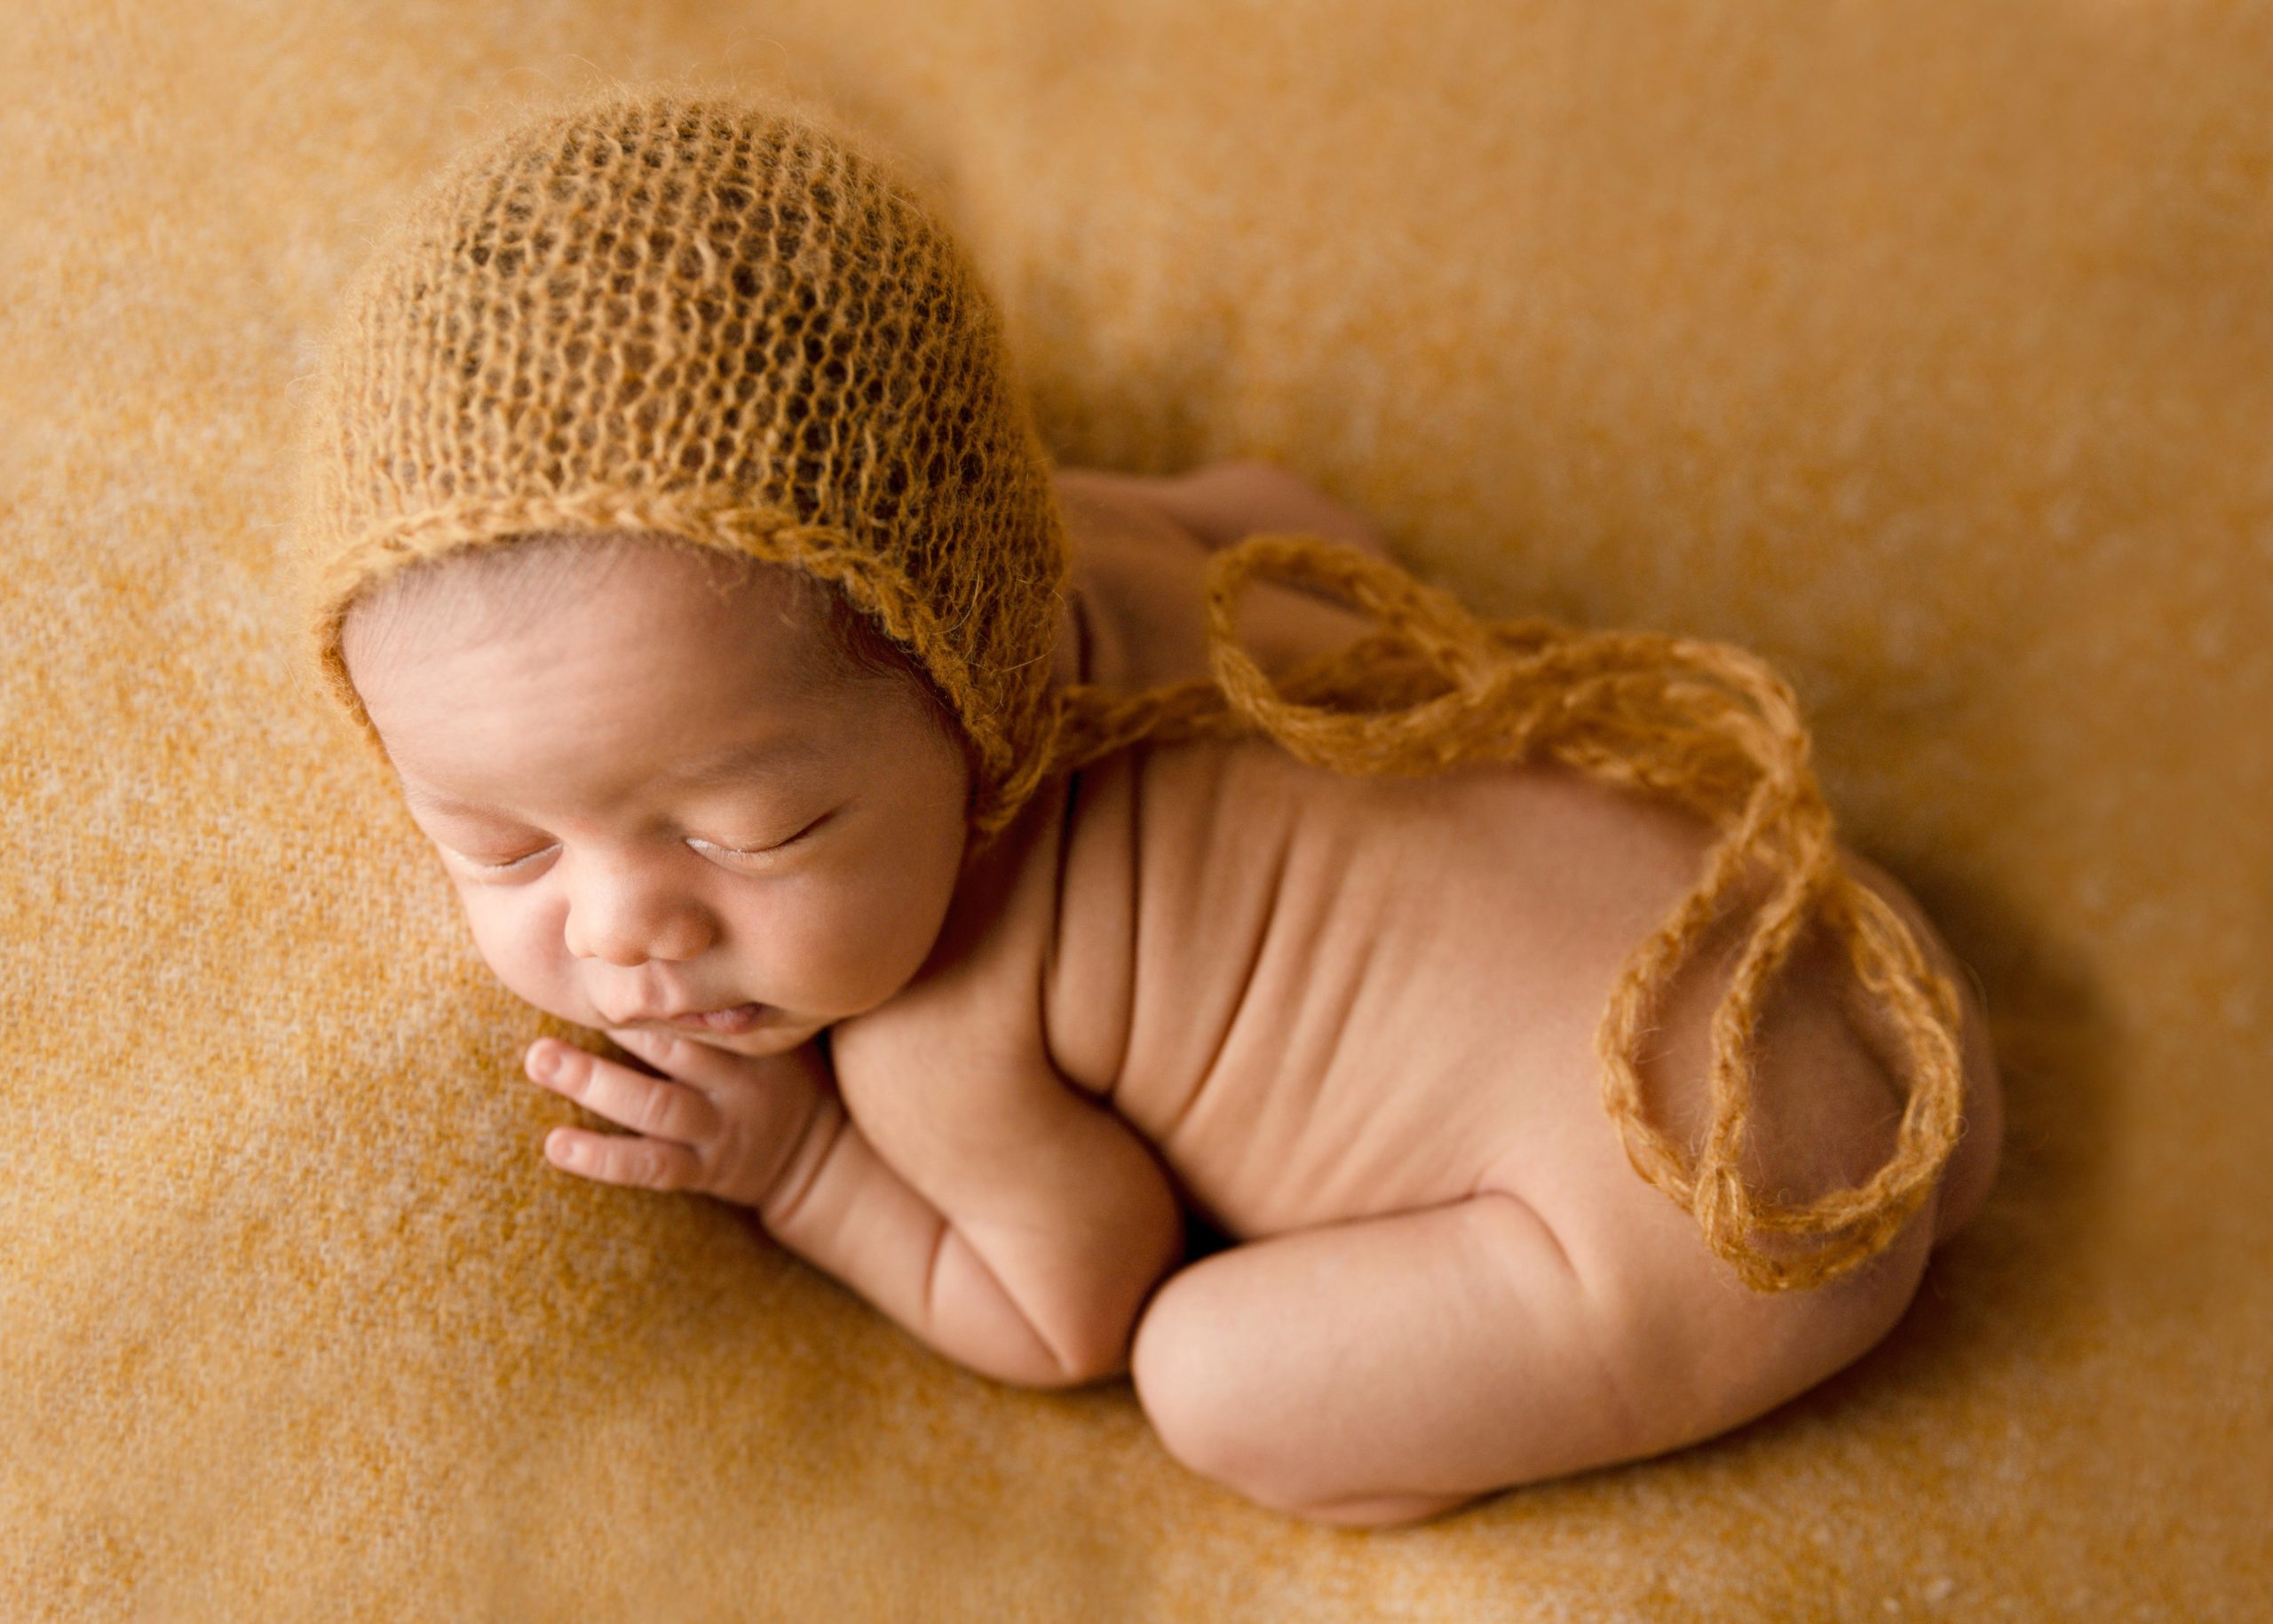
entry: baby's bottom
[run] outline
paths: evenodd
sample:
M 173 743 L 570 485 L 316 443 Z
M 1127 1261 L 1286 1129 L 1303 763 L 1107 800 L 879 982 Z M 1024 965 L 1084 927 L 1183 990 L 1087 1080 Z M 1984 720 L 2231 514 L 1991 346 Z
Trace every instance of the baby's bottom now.
M 1643 1186 L 1662 1208 L 1635 1239 L 1652 1257 L 1631 1291 L 1583 1277 L 1553 1229 L 1522 1199 L 1493 1188 L 1449 1204 L 1288 1232 L 1238 1245 L 1188 1264 L 1162 1283 L 1138 1323 L 1131 1349 L 1131 1381 L 1162 1446 L 1184 1466 L 1264 1506 L 1321 1523 L 1366 1527 L 1421 1520 L 1504 1488 L 1662 1453 L 1730 1429 L 1813 1385 L 1880 1341 L 1913 1295 L 1932 1237 L 1924 1216 L 1856 1276 L 1813 1292 L 1753 1294 L 1696 1238 L 1691 1216 Z

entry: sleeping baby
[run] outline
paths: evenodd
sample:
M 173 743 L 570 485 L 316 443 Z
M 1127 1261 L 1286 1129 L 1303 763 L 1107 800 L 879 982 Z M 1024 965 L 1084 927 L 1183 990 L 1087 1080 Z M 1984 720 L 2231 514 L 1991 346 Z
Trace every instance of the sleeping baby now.
M 527 1002 L 609 1041 L 530 1045 L 527 1073 L 612 1127 L 555 1129 L 543 1153 L 564 1174 L 625 1188 L 712 1195 L 949 1359 L 1004 1382 L 1056 1388 L 1124 1376 L 1170 1456 L 1260 1505 L 1336 1525 L 1411 1523 L 1507 1487 L 1677 1448 L 1758 1416 L 1858 1358 L 1905 1312 L 1930 1252 L 1980 1207 L 1996 1169 L 2001 1108 L 1978 994 L 1904 889 L 1833 840 L 1787 688 L 1739 649 L 1477 617 L 1401 569 L 1366 519 L 1272 463 L 1234 459 L 1168 479 L 1056 467 L 1035 435 L 998 315 L 968 257 L 881 148 L 807 103 L 622 89 L 464 152 L 399 214 L 343 302 L 298 450 L 313 670 L 394 775 L 494 972 Z

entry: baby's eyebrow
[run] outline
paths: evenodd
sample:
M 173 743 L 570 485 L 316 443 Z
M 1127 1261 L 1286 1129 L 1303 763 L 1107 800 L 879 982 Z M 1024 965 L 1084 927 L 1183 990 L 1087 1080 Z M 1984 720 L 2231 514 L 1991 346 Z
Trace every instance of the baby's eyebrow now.
M 677 781 L 696 784 L 711 784 L 753 776 L 757 770 L 781 762 L 803 762 L 817 757 L 820 753 L 810 739 L 800 733 L 780 733 L 761 740 L 741 743 L 689 763 L 667 774 Z

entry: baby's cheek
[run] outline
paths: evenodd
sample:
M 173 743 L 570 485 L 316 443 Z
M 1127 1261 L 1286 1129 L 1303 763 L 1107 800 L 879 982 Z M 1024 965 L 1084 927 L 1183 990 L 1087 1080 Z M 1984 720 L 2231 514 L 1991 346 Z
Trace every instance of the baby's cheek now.
M 471 893 L 471 887 L 460 887 L 463 914 L 479 955 L 500 981 L 519 998 L 549 1010 L 575 1019 L 583 1009 L 583 999 L 574 980 L 574 968 L 557 924 L 548 939 L 535 923 Z
M 825 890 L 801 899 L 808 905 L 772 923 L 791 927 L 776 937 L 781 949 L 776 963 L 785 979 L 802 983 L 812 1009 L 828 1008 L 847 1014 L 872 1010 L 902 989 L 923 964 L 936 942 L 953 889 L 953 875 L 930 872 L 927 867 L 877 860 L 843 875 Z
M 917 940 L 889 901 L 852 891 L 834 899 L 829 907 L 804 911 L 794 929 L 780 938 L 775 969 L 780 983 L 774 999 L 788 1006 L 848 1013 L 869 1009 L 884 1001 L 912 976 L 931 945 L 928 939 Z

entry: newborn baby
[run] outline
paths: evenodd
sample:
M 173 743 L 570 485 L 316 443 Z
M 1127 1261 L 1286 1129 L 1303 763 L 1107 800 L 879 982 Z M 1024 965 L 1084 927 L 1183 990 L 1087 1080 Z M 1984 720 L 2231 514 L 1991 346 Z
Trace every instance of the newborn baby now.
M 1365 1526 L 1429 1517 L 1503 1487 L 1650 1455 L 1733 1427 L 1857 1358 L 1899 1319 L 1939 1242 L 1984 1199 L 1995 1171 L 1999 1093 L 1976 997 L 1960 1034 L 1965 1130 L 1925 1201 L 1864 1264 L 1830 1284 L 1755 1291 L 1699 1236 L 1699 1221 L 1638 1171 L 1604 1115 L 1596 1027 L 1635 947 L 1696 890 L 1717 831 L 1671 804 L 1549 759 L 1476 763 L 1415 777 L 1327 771 L 1254 733 L 1140 739 L 1070 769 L 1065 741 L 1081 701 L 1168 692 L 1190 695 L 1222 678 L 1206 622 L 1210 557 L 1255 533 L 1299 533 L 1386 560 L 1361 516 L 1263 463 L 1219 463 L 1170 479 L 1050 468 L 1001 392 L 860 390 L 859 356 L 818 330 L 772 352 L 843 388 L 831 408 L 777 410 L 763 456 L 724 440 L 767 404 L 761 389 L 653 394 L 525 418 L 488 400 L 404 428 L 392 400 L 429 399 L 463 378 L 508 401 L 544 402 L 544 370 L 497 357 L 552 345 L 572 368 L 607 323 L 557 325 L 540 343 L 529 300 L 461 299 L 447 320 L 424 305 L 453 267 L 639 240 L 578 212 L 593 197 L 669 197 L 669 179 L 723 153 L 746 167 L 707 195 L 806 233 L 840 213 L 867 169 L 809 124 L 671 101 L 543 128 L 428 218 L 507 221 L 522 198 L 519 234 L 415 233 L 422 267 L 378 288 L 334 347 L 399 356 L 371 312 L 407 312 L 436 360 L 422 382 L 334 384 L 312 458 L 357 422 L 332 473 L 318 475 L 310 535 L 329 538 L 319 623 L 338 697 L 360 709 L 455 888 L 482 955 L 514 992 L 563 1020 L 606 1033 L 606 1053 L 542 1039 L 528 1074 L 623 1131 L 554 1130 L 550 1161 L 567 1174 L 650 1191 L 697 1192 L 735 1204 L 770 1236 L 971 1369 L 1010 1383 L 1065 1387 L 1127 1374 L 1162 1446 L 1254 1501 L 1321 1522 Z M 1802 933 L 1763 1002 L 1739 1168 L 1746 1186 L 1802 1202 L 1864 1184 L 1897 1153 L 1902 1036 L 1820 921 Z M 1774 892 L 1762 867 L 1732 893 L 1697 957 L 1670 980 L 1643 1053 L 1648 1113 L 1678 1145 L 1708 1136 L 1714 1029 L 1757 906 Z M 1375 630 L 1331 597 L 1255 582 L 1239 614 L 1246 651 L 1272 680 L 1291 677 Z M 1961 988 L 1957 961 L 1891 878 L 1849 852 L 1839 859 Z M 640 191 L 565 192 L 530 175 L 663 152 Z M 916 302 L 1007 376 L 983 297 Z M 760 273 L 732 286 L 807 312 L 874 302 Z M 471 343 L 455 313 L 519 308 L 520 327 Z M 639 440 L 707 412 L 700 456 Z M 568 466 L 623 447 L 605 480 Z M 693 342 L 630 355 L 611 382 Z M 944 400 L 920 433 L 891 416 Z M 996 550 L 953 591 L 970 548 Z M 1037 605 L 1032 638 L 1004 603 Z

